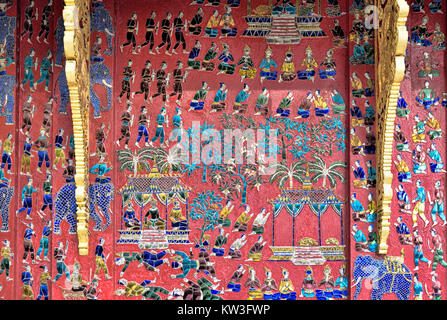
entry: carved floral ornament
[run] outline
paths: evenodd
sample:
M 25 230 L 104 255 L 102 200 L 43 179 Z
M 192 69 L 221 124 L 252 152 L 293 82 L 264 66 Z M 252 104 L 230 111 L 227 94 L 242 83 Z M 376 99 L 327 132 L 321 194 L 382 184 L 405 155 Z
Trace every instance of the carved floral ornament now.
M 378 240 L 378 254 L 387 254 L 388 247 L 387 242 L 390 230 L 391 202 L 393 194 L 392 187 L 393 175 L 391 170 L 392 160 L 394 124 L 395 123 L 397 102 L 401 83 L 404 77 L 405 69 L 404 56 L 406 49 L 408 37 L 408 32 L 406 26 L 406 22 L 409 11 L 409 7 L 405 0 L 395 0 L 391 1 L 382 0 L 376 1 L 379 12 L 378 49 L 376 60 L 376 72 L 378 80 L 378 95 L 377 112 L 378 117 L 377 142 L 378 151 L 377 154 L 377 166 L 378 170 L 377 179 L 378 229 L 379 233 Z

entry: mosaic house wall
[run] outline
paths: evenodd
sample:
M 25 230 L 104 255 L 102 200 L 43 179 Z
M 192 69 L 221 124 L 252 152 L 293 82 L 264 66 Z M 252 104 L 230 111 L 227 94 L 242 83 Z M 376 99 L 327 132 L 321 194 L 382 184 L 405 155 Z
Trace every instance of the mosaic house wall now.
M 415 1 L 411 6 L 407 27 L 411 30 L 407 54 L 408 64 L 397 113 L 393 209 L 388 257 L 376 255 L 377 237 L 375 146 L 375 31 L 366 17 L 373 13 L 372 1 L 202 0 L 126 0 L 93 0 L 91 5 L 90 118 L 89 255 L 80 257 L 77 252 L 74 152 L 68 89 L 64 70 L 62 0 L 0 1 L 0 91 L 0 134 L 2 158 L 0 174 L 1 242 L 0 298 L 5 299 L 250 299 L 262 300 L 393 299 L 446 299 L 438 293 L 446 286 L 444 190 L 445 180 L 445 141 L 443 135 L 447 97 L 445 86 L 445 1 Z M 240 151 L 248 158 L 260 150 L 264 157 L 251 163 L 234 161 L 217 163 L 196 161 L 227 150 L 235 158 Z M 251 131 L 255 136 L 224 141 L 224 134 Z M 263 159 L 275 154 L 278 164 L 275 171 L 269 173 Z

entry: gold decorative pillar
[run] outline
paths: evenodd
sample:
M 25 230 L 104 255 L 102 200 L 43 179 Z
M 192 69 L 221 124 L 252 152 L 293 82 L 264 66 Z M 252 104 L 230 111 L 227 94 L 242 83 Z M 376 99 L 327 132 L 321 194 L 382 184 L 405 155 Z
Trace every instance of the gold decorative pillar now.
M 76 189 L 77 219 L 78 249 L 80 255 L 88 255 L 88 210 L 86 210 L 86 205 L 88 197 L 88 172 L 89 108 L 90 102 L 89 97 L 90 75 L 89 77 L 90 33 L 90 0 L 65 0 L 65 6 L 63 12 L 63 16 L 65 29 L 64 38 L 64 51 L 66 59 L 65 69 L 69 91 L 72 114 L 73 129 L 75 149 L 75 162 L 76 172 L 75 177 Z
M 378 254 L 387 254 L 388 247 L 387 242 L 390 230 L 391 202 L 393 194 L 392 183 L 393 179 L 392 168 L 392 159 L 394 132 L 398 95 L 405 71 L 404 55 L 406 50 L 408 38 L 408 31 L 406 27 L 406 22 L 409 11 L 409 6 L 405 0 L 376 0 L 379 13 L 379 28 L 376 39 L 376 73 L 377 113 L 377 165 L 377 185 L 378 223 Z

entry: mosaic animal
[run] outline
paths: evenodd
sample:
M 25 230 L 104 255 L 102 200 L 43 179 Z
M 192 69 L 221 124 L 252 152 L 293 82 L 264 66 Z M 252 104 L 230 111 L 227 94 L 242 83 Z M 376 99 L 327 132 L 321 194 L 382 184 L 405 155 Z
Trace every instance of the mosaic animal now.
M 381 300 L 384 294 L 389 293 L 394 293 L 399 300 L 409 300 L 411 290 L 412 278 L 412 274 L 409 268 L 403 264 L 401 259 L 392 259 L 392 257 L 387 257 L 384 259 L 375 259 L 370 256 L 358 256 L 355 260 L 353 270 L 353 281 L 355 281 L 352 287 L 356 287 L 356 290 L 354 294 L 354 300 L 356 300 L 361 292 L 363 280 L 367 278 L 372 280 L 371 300 Z
M 13 196 L 14 192 L 14 187 L 9 187 L 2 185 L 0 185 L 0 208 L 2 224 L 0 231 L 1 232 L 9 232 L 9 211 L 11 200 Z
M 108 48 L 104 50 L 104 54 L 109 55 L 113 55 L 112 39 L 114 35 L 114 29 L 111 16 L 109 11 L 103 7 L 103 3 L 96 3 L 91 13 L 91 31 L 103 32 L 106 35 Z
M 95 222 L 94 231 L 104 231 L 111 225 L 110 206 L 112 199 L 113 201 L 114 188 L 112 184 L 108 183 L 96 183 L 89 186 L 89 214 L 91 219 Z M 74 183 L 68 183 L 61 187 L 61 188 L 55 196 L 55 203 L 54 234 L 61 234 L 61 224 L 64 219 L 69 223 L 69 234 L 76 234 L 76 212 L 77 208 L 75 196 L 75 192 L 76 188 Z M 104 224 L 101 215 L 105 220 Z
M 109 69 L 106 65 L 101 62 L 96 62 L 98 63 L 93 63 L 90 67 L 90 91 L 91 103 L 93 107 L 94 111 L 94 117 L 97 118 L 101 116 L 101 111 L 107 111 L 111 109 L 112 103 L 111 101 L 112 97 L 112 79 L 111 74 Z M 93 87 L 95 84 L 99 85 L 104 86 L 107 92 L 107 106 L 103 107 L 100 100 Z

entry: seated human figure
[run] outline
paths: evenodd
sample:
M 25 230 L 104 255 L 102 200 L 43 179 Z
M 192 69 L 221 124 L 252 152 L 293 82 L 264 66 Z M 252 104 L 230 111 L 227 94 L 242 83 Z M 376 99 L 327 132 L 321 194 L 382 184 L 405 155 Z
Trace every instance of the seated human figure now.
M 219 70 L 218 75 L 223 73 L 224 74 L 233 74 L 235 70 L 235 64 L 229 63 L 231 62 L 229 61 L 234 62 L 234 58 L 231 53 L 228 44 L 224 43 L 222 43 L 223 51 L 217 59 L 221 61 L 219 64 L 217 68 Z
M 331 49 L 327 51 L 326 56 L 320 65 L 327 69 L 320 69 L 319 71 L 319 75 L 321 79 L 328 79 L 335 80 L 336 70 L 335 71 L 336 66 L 335 59 L 334 61 L 333 54 L 333 50 Z
M 353 72 L 352 77 L 349 79 L 351 80 L 352 92 L 353 97 L 364 98 L 365 98 L 365 89 L 364 91 L 362 82 L 358 76 L 357 72 Z
M 296 79 L 297 75 L 295 72 L 295 66 L 293 60 L 292 62 L 293 54 L 290 48 L 289 48 L 285 55 L 285 58 L 283 63 L 282 64 L 281 69 L 281 73 L 278 82 L 287 81 L 291 81 L 295 79 Z
M 265 79 L 270 80 L 275 80 L 277 79 L 277 75 L 278 73 L 272 69 L 277 67 L 277 66 L 276 62 L 272 59 L 272 50 L 269 46 L 265 51 L 265 57 L 263 58 L 259 67 L 260 70 L 261 82 Z
M 351 132 L 350 130 L 351 136 L 350 140 L 351 144 L 352 154 L 356 155 L 360 154 L 361 155 L 365 155 L 364 150 L 364 144 L 360 139 L 356 133 L 356 132 L 355 128 L 351 128 Z
M 431 47 L 432 43 L 428 38 L 433 35 L 434 32 L 429 32 L 428 29 L 427 24 L 429 19 L 428 16 L 424 16 L 420 25 L 414 26 L 411 30 L 411 43 L 417 45 L 427 47 Z
M 351 123 L 352 127 L 362 126 L 363 128 L 364 124 L 364 121 L 362 113 L 360 108 L 357 104 L 354 98 L 352 101 L 352 107 L 350 108 L 351 118 Z
M 339 20 L 338 19 L 334 19 L 334 27 L 330 29 L 333 36 L 333 43 L 334 47 L 345 48 L 346 48 L 345 44 L 346 42 L 345 33 L 343 29 L 339 24 Z
M 414 151 L 413 149 L 413 159 L 412 157 L 413 165 L 413 173 L 418 174 L 426 174 L 426 171 L 427 167 L 425 161 L 426 154 L 423 152 L 420 144 L 419 143 Z
M 360 65 L 365 64 L 366 60 L 366 52 L 364 46 L 360 44 L 360 37 L 355 37 L 355 44 L 353 47 L 353 55 L 349 58 L 351 65 Z
M 366 129 L 366 133 L 365 152 L 367 154 L 375 154 L 375 150 L 376 148 L 375 143 L 376 145 L 376 140 L 375 135 L 370 126 L 367 126 Z
M 429 110 L 428 115 L 425 121 L 426 125 L 432 130 L 428 130 L 427 132 L 428 136 L 429 134 L 430 140 L 434 140 L 438 138 L 441 138 L 442 134 L 442 131 L 441 126 L 438 120 L 436 119 L 431 111 L 430 112 Z
M 440 75 L 440 71 L 436 69 L 435 68 L 439 66 L 439 61 L 436 60 L 428 51 L 424 51 L 423 53 L 423 57 L 417 62 L 416 66 L 420 69 L 418 73 L 418 77 L 420 78 L 424 78 L 428 77 L 431 79 Z
M 398 172 L 398 180 L 401 182 L 410 182 L 411 184 L 411 173 L 409 168 L 405 161 L 402 159 L 402 155 L 400 154 L 397 155 L 397 160 L 394 161 L 395 164 Z
M 127 208 L 125 212 L 124 211 L 123 219 L 125 223 L 126 228 L 130 230 L 139 230 L 140 228 L 140 221 L 136 218 L 135 214 L 135 210 L 133 210 L 133 205 L 131 201 L 129 201 L 127 205 Z
M 365 219 L 365 208 L 357 198 L 357 194 L 355 193 L 353 193 L 351 197 L 351 201 L 350 201 L 352 212 L 353 220 L 357 222 L 363 219 Z
M 397 104 L 396 113 L 397 117 L 405 117 L 408 121 L 410 110 L 406 101 L 402 96 L 402 91 L 399 91 L 398 101 Z
M 221 34 L 220 38 L 225 37 L 235 37 L 237 34 L 237 29 L 235 26 L 235 22 L 231 13 L 231 7 L 227 6 L 225 6 L 225 13 L 223 14 L 219 24 L 221 27 Z
M 427 151 L 427 153 L 432 160 L 434 162 L 430 162 L 430 170 L 434 173 L 445 172 L 447 171 L 443 169 L 444 165 L 440 154 L 436 147 L 436 145 L 433 141 L 430 148 Z
M 355 161 L 355 166 L 352 166 L 353 174 L 354 174 L 354 178 L 353 182 L 354 188 L 366 188 L 367 182 L 365 172 L 364 170 L 360 165 L 359 159 Z
M 276 111 L 275 117 L 281 116 L 282 117 L 289 117 L 290 113 L 290 109 L 289 108 L 292 102 L 293 98 L 293 92 L 291 91 L 289 91 L 286 97 L 282 99 Z
M 180 202 L 176 200 L 174 201 L 173 202 L 173 208 L 172 208 L 170 213 L 169 218 L 171 221 L 171 225 L 174 230 L 187 230 L 188 226 L 187 218 L 182 215 L 182 210 L 180 206 Z
M 315 297 L 316 294 L 315 289 L 317 286 L 317 284 L 313 277 L 313 273 L 312 269 L 309 265 L 305 272 L 307 276 L 303 279 L 301 288 L 301 292 L 300 297 L 304 297 L 309 298 Z
M 436 22 L 435 26 L 435 30 L 432 38 L 433 44 L 433 49 L 434 51 L 445 50 L 446 48 L 445 35 L 441 30 L 440 24 Z
M 396 231 L 398 235 L 400 243 L 403 245 L 413 245 L 411 233 L 408 227 L 404 221 L 403 223 L 403 220 L 401 216 L 399 216 L 396 223 L 394 223 L 395 227 L 396 227 Z
M 287 269 L 283 268 L 282 267 L 282 271 L 283 277 L 280 282 L 280 284 L 278 290 L 280 294 L 280 299 L 283 300 L 296 300 L 296 292 L 293 284 L 289 277 L 289 273 Z
M 375 119 L 375 113 L 374 108 L 369 102 L 369 100 L 366 100 L 365 103 L 365 109 L 366 113 L 364 117 L 364 121 L 365 125 L 374 125 Z
M 432 105 L 438 105 L 439 103 L 440 98 L 437 96 L 435 91 L 431 88 L 430 87 L 430 82 L 425 80 L 424 84 L 424 88 L 421 89 L 417 97 L 416 96 L 416 101 L 423 106 L 424 106 L 424 109 L 429 110 Z
M 352 229 L 351 234 L 353 235 L 355 242 L 355 250 L 359 252 L 369 252 L 369 247 L 368 242 L 366 238 L 364 233 L 360 230 L 358 228 L 357 224 L 352 225 Z
M 314 81 L 315 77 L 315 71 L 318 66 L 317 62 L 315 60 L 312 55 L 312 50 L 310 46 L 308 46 L 305 51 L 306 55 L 304 59 L 303 60 L 301 65 L 305 67 L 305 70 L 301 70 L 297 72 L 298 79 L 303 80 L 310 80 Z
M 315 96 L 313 97 L 313 101 L 315 108 L 315 113 L 317 117 L 328 117 L 329 112 L 329 108 L 326 101 L 325 100 L 321 94 L 320 90 L 316 90 L 315 92 Z
M 331 91 L 332 103 L 332 110 L 333 114 L 341 114 L 345 115 L 346 113 L 345 114 L 346 105 L 342 96 L 339 92 L 337 88 L 334 88 L 332 92 Z
M 147 212 L 144 218 L 144 224 L 145 228 L 152 229 L 156 229 L 160 230 L 165 228 L 166 224 L 164 220 L 160 218 L 159 210 L 157 207 L 157 202 L 154 198 L 154 200 L 151 200 L 151 207 Z M 148 219 L 149 216 L 149 221 Z
M 303 118 L 308 118 L 310 114 L 310 109 L 312 105 L 313 101 L 313 96 L 311 92 L 309 91 L 305 97 L 304 96 L 299 106 L 298 107 L 296 119 Z

